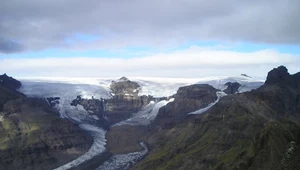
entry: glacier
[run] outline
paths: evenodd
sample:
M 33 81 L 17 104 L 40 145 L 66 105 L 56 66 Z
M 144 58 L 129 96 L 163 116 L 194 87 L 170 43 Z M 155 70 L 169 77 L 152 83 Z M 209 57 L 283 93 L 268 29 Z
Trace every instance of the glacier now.
M 169 100 L 163 100 L 156 103 L 153 101 L 152 101 L 146 106 L 142 109 L 136 113 L 133 113 L 131 118 L 128 119 L 120 122 L 113 125 L 111 126 L 119 126 L 127 124 L 130 125 L 148 125 L 154 120 L 158 113 L 160 108 L 168 104 L 169 103 L 174 101 L 174 98 L 170 98 Z
M 221 98 L 222 97 L 227 95 L 226 93 L 220 91 L 216 92 L 217 98 L 217 100 L 215 102 L 211 103 L 207 106 L 198 110 L 197 110 L 193 112 L 187 113 L 190 114 L 201 114 L 205 112 L 215 105 L 216 104 L 218 103 Z
M 106 148 L 104 147 L 106 143 L 105 134 L 107 132 L 102 129 L 92 125 L 88 124 L 81 124 L 78 126 L 84 130 L 90 133 L 91 136 L 93 137 L 94 141 L 90 149 L 85 154 L 70 162 L 62 166 L 55 169 L 53 170 L 66 170 L 79 165 L 80 164 L 106 151 Z
M 225 84 L 228 82 L 237 82 L 242 85 L 238 88 L 238 93 L 242 93 L 245 92 L 250 91 L 259 87 L 264 84 L 264 82 L 265 80 L 257 78 L 253 78 L 242 76 L 237 76 L 233 77 L 218 77 L 204 78 L 196 83 L 197 84 L 208 84 L 212 86 L 217 89 L 224 91 L 227 87 Z
M 66 170 L 76 166 L 106 151 L 105 146 L 106 142 L 105 135 L 106 131 L 99 127 L 94 123 L 95 117 L 89 116 L 88 112 L 80 105 L 77 105 L 77 107 L 70 105 L 71 101 L 76 98 L 77 95 L 80 95 L 85 98 L 93 98 L 91 97 L 100 98 L 110 98 L 109 90 L 105 88 L 100 86 L 81 84 L 73 84 L 53 82 L 51 83 L 40 81 L 28 80 L 24 81 L 23 79 L 22 85 L 19 91 L 30 97 L 46 98 L 49 97 L 60 97 L 59 104 L 54 105 L 58 110 L 62 118 L 66 118 L 78 124 L 80 128 L 84 130 L 92 136 L 94 141 L 90 149 L 86 153 L 74 160 L 60 167 L 56 168 L 56 170 Z
M 94 121 L 98 119 L 95 115 L 90 116 L 86 110 L 80 105 L 72 106 L 69 104 L 79 95 L 83 98 L 89 99 L 93 98 L 98 99 L 108 99 L 112 97 L 110 86 L 111 82 L 118 78 L 75 78 L 61 77 L 57 78 L 49 77 L 42 77 L 38 78 L 20 78 L 22 85 L 19 91 L 30 97 L 46 98 L 51 97 L 60 97 L 59 104 L 54 105 L 59 111 L 61 118 L 66 118 L 76 123 L 93 137 L 94 141 L 90 149 L 85 154 L 74 160 L 56 169 L 61 170 L 69 169 L 82 163 L 104 152 L 106 143 L 105 135 L 106 131 L 98 127 Z M 177 91 L 179 87 L 194 84 L 208 84 L 218 89 L 223 90 L 226 88 L 225 83 L 229 82 L 237 82 L 241 84 L 239 91 L 240 92 L 248 91 L 257 88 L 263 84 L 263 80 L 254 79 L 238 76 L 240 77 L 217 77 L 184 79 L 176 78 L 155 78 L 133 77 L 129 79 L 138 83 L 141 87 L 139 90 L 139 95 L 151 95 L 155 97 L 168 97 L 174 95 Z M 163 100 L 158 102 L 152 101 L 140 111 L 136 113 L 132 113 L 132 117 L 118 123 L 112 126 L 119 126 L 124 124 L 135 125 L 148 125 L 154 120 L 160 108 L 173 101 L 174 97 L 167 100 Z M 97 169 L 119 169 L 125 169 L 143 157 L 148 151 L 148 150 L 145 144 L 141 143 L 141 145 L 144 149 L 143 151 L 119 155 L 115 155 Z M 188 114 L 200 114 L 206 111 L 216 104 L 224 94 L 220 92 L 217 93 L 218 99 L 204 108 Z
M 96 169 L 97 170 L 114 170 L 119 169 L 126 170 L 128 169 L 134 164 L 145 156 L 148 152 L 149 151 L 146 145 L 142 142 L 140 144 L 144 150 L 139 152 L 135 152 L 126 154 L 119 154 L 112 156 L 109 160 L 104 162 L 101 166 Z

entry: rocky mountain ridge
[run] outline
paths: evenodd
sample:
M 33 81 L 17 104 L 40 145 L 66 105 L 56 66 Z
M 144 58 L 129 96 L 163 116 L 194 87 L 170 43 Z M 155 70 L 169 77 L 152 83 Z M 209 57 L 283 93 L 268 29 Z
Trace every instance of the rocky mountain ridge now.
M 256 90 L 240 94 L 236 94 L 223 97 L 218 103 L 204 114 L 191 116 L 182 123 L 170 129 L 153 132 L 142 138 L 148 141 L 152 150 L 148 156 L 132 169 L 239 169 L 299 169 L 300 151 L 300 133 L 299 118 L 300 110 L 298 98 L 300 94 L 299 83 L 299 73 L 294 75 L 290 75 L 285 67 L 281 66 L 269 72 L 265 85 Z
M 144 141 L 149 145 L 150 151 L 146 158 L 134 165 L 132 169 L 213 169 L 294 169 L 300 168 L 300 140 L 299 136 L 300 132 L 299 117 L 300 113 L 299 100 L 300 91 L 299 86 L 299 73 L 290 76 L 285 67 L 281 66 L 269 72 L 265 84 L 256 90 L 252 90 L 251 92 L 237 93 L 231 90 L 230 95 L 221 98 L 219 102 L 203 114 L 197 115 L 182 116 L 176 123 L 167 126 L 163 123 L 148 127 L 142 126 L 127 126 L 114 127 L 107 132 L 108 146 L 116 153 L 121 153 L 127 151 L 141 150 L 137 145 L 139 141 Z M 180 115 L 186 115 L 184 109 L 177 113 L 178 108 L 188 106 L 187 108 L 192 108 L 193 96 L 185 97 L 189 90 L 195 87 L 185 87 L 186 92 L 182 96 L 178 95 L 176 103 L 176 96 L 174 102 L 170 103 L 161 109 L 155 121 L 159 122 L 160 116 L 166 114 L 166 119 L 172 119 Z M 216 98 L 214 96 L 216 89 L 212 89 L 207 101 L 213 102 Z M 193 105 L 194 108 L 205 107 L 205 105 Z M 235 85 L 230 88 L 237 89 Z M 202 98 L 197 98 L 198 103 Z M 165 111 L 169 106 L 169 112 Z M 124 137 L 124 129 L 127 133 Z M 118 142 L 112 142 L 117 139 Z
M 217 94 L 216 96 L 217 89 L 209 85 L 205 84 L 196 84 L 194 85 L 180 87 L 175 95 L 173 96 L 175 99 L 174 101 L 161 108 L 160 109 L 158 114 L 153 123 L 154 125 L 158 125 L 163 128 L 168 128 L 173 126 L 181 122 L 185 118 L 188 113 L 195 111 L 201 108 L 203 108 L 217 100 Z
M 67 120 L 60 118 L 58 113 L 44 99 L 28 98 L 16 90 L 22 86 L 20 82 L 4 74 L 0 78 L 0 152 L 0 169 L 51 169 L 55 168 L 76 158 L 88 150 L 92 143 L 92 138 L 83 132 L 78 126 Z

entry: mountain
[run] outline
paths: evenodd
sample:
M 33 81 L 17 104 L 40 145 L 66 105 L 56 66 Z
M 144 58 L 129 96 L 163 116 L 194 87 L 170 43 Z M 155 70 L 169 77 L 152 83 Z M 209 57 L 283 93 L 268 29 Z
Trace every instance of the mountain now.
M 144 170 L 155 169 L 202 169 L 227 170 L 236 169 L 240 170 L 249 169 L 300 169 L 300 127 L 299 123 L 300 119 L 300 73 L 290 75 L 285 67 L 281 66 L 270 71 L 264 84 L 258 89 L 243 93 L 239 93 L 223 96 L 219 101 L 203 114 L 190 115 L 183 110 L 179 112 L 175 106 L 181 107 L 189 110 L 195 101 L 189 99 L 184 102 L 176 104 L 176 96 L 173 104 L 172 102 L 160 109 L 159 113 L 165 113 L 166 107 L 170 108 L 165 119 L 173 120 L 179 113 L 187 116 L 181 116 L 180 121 L 170 126 L 139 126 L 120 126 L 111 128 L 106 134 L 109 148 L 116 154 L 126 151 L 143 150 L 138 144 L 141 141 L 146 142 L 150 150 L 146 157 L 131 168 L 134 169 Z M 199 97 L 194 99 L 199 102 L 204 99 Z M 161 119 L 159 114 L 154 121 Z M 194 86 L 190 86 L 189 88 L 185 88 L 187 94 L 188 89 Z M 216 98 L 213 96 L 210 103 Z M 182 94 L 180 90 L 176 93 Z
M 216 96 L 217 89 L 209 85 L 205 84 L 194 84 L 196 85 L 192 85 L 181 87 L 179 88 L 177 92 L 173 97 L 175 98 L 174 101 L 169 103 L 165 106 L 160 109 L 157 116 L 154 120 L 153 124 L 159 126 L 163 128 L 171 127 L 181 122 L 186 116 L 186 114 L 207 106 L 208 105 L 213 102 L 217 100 L 217 94 Z
M 92 138 L 81 130 L 77 125 L 65 119 L 61 119 L 57 111 L 51 107 L 45 99 L 37 98 L 28 98 L 23 94 L 16 90 L 23 85 L 19 81 L 12 78 L 5 74 L 0 76 L 0 169 L 6 170 L 7 169 L 53 169 L 74 159 L 86 152 L 90 147 L 92 143 Z
M 74 160 L 58 168 L 59 169 L 94 169 L 98 167 L 98 169 L 128 169 L 136 162 L 145 157 L 145 154 L 151 150 L 150 155 L 154 148 L 153 146 L 165 137 L 160 136 L 171 129 L 191 118 L 195 118 L 195 114 L 201 114 L 216 105 L 224 94 L 221 90 L 228 88 L 232 88 L 231 93 L 247 91 L 259 86 L 263 83 L 247 77 L 213 78 L 215 79 L 206 78 L 201 81 L 195 79 L 191 80 L 181 79 L 130 79 L 123 77 L 117 80 L 105 79 L 66 79 L 52 80 L 48 79 L 44 80 L 39 79 L 35 80 L 23 80 L 20 90 L 28 96 L 46 98 L 50 105 L 59 111 L 60 117 L 71 120 L 77 124 L 85 131 L 93 137 L 93 143 L 90 149 L 86 153 Z M 241 84 L 241 88 L 224 84 L 228 82 L 237 82 Z
M 191 117 L 184 122 L 165 132 L 154 132 L 156 133 L 162 133 L 154 143 L 150 143 L 153 149 L 147 158 L 135 166 L 135 169 L 240 169 L 299 169 L 300 151 L 300 130 L 299 121 L 300 105 L 299 100 L 300 94 L 298 74 L 290 75 L 285 67 L 281 66 L 269 72 L 265 84 L 257 90 L 240 94 L 236 94 L 223 97 L 217 104 L 204 114 Z

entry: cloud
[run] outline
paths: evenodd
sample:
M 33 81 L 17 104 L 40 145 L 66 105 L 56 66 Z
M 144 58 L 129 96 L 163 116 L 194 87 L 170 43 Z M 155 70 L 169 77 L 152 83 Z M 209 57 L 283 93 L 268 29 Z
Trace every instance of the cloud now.
M 288 67 L 291 73 L 297 72 L 300 61 L 300 56 L 280 53 L 270 49 L 252 52 L 249 53 L 232 51 L 221 48 L 205 48 L 193 46 L 187 49 L 168 53 L 161 53 L 153 55 L 135 58 L 96 58 L 86 57 L 64 58 L 47 57 L 45 58 L 20 58 L 4 59 L 0 60 L 0 72 L 5 72 L 14 76 L 20 77 L 29 76 L 44 76 L 87 77 L 105 77 L 135 76 L 170 77 L 193 77 L 216 76 L 228 76 L 237 75 L 244 73 L 253 76 L 265 77 L 269 70 L 280 65 L 284 65 Z
M 254 0 L 250 1 L 230 0 L 213 0 L 209 1 L 205 0 L 131 0 L 127 1 L 111 0 L 92 0 L 88 1 L 76 0 L 65 0 L 61 1 L 55 0 L 29 0 L 23 1 L 13 0 L 5 1 L 0 1 L 0 37 L 6 37 L 7 40 L 15 40 L 23 44 L 29 50 L 39 50 L 53 47 L 78 49 L 99 48 L 118 48 L 128 46 L 160 46 L 178 44 L 189 41 L 205 41 L 209 40 L 218 41 L 241 41 L 278 44 L 300 44 L 300 19 L 299 15 L 300 5 L 300 0 Z M 102 39 L 92 42 L 81 42 L 68 44 L 64 41 L 77 34 L 83 34 L 98 36 Z
M 18 52 L 23 50 L 23 46 L 22 48 L 21 44 L 18 43 L 13 41 L 2 39 L 0 36 L 0 54 L 1 52 L 4 53 L 9 53 Z

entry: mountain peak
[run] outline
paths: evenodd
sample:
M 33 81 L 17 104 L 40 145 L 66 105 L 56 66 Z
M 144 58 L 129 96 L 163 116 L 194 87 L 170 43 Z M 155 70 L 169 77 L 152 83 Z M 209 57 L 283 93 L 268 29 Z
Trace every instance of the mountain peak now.
M 127 81 L 130 80 L 126 77 L 124 76 L 119 79 L 119 80 L 123 81 Z
M 5 73 L 2 75 L 0 75 L 0 86 L 2 86 L 6 88 L 15 90 L 16 89 L 20 88 L 22 84 L 21 83 L 21 82 L 11 77 L 7 76 L 7 74 Z
M 284 66 L 280 66 L 278 67 L 273 69 L 269 72 L 265 83 L 266 85 L 279 84 L 293 84 L 293 80 L 291 76 L 288 72 L 288 69 Z

